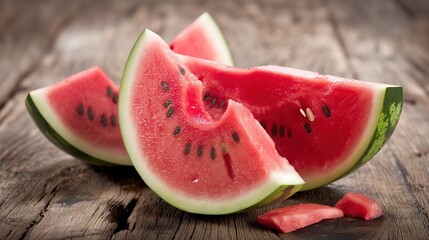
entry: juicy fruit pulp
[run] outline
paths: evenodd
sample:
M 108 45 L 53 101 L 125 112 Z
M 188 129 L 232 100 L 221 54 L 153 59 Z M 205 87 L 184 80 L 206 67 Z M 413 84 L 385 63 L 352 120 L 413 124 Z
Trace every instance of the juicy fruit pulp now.
M 349 173 L 365 163 L 381 148 L 393 132 L 398 121 L 402 106 L 402 88 L 398 86 L 364 82 L 353 80 L 321 75 L 312 72 L 276 66 L 268 66 L 245 69 L 237 68 L 185 56 L 180 57 L 191 72 L 195 73 L 198 78 L 204 82 L 204 92 L 202 96 L 208 110 L 214 118 L 218 118 L 228 106 L 226 99 L 232 99 L 241 103 L 248 108 L 272 138 L 280 155 L 286 157 L 307 183 L 301 190 L 307 190 L 325 185 Z
M 262 225 L 271 228 L 281 231 L 285 233 L 291 232 L 296 230 L 316 223 L 326 219 L 340 218 L 343 217 L 343 213 L 340 209 L 328 206 L 316 204 L 306 203 L 308 204 L 300 204 L 289 206 L 282 208 L 273 210 L 257 217 L 257 222 Z
M 343 198 L 338 201 L 335 206 L 343 211 L 345 216 L 361 218 L 367 220 L 371 220 L 382 216 L 382 210 L 378 203 L 363 194 L 351 192 L 346 194 Z
M 111 163 L 128 165 L 130 162 L 121 138 L 117 116 L 118 87 L 108 78 L 100 68 L 95 67 L 74 75 L 54 85 L 34 91 L 28 94 L 26 101 L 27 108 L 35 122 L 47 138 L 60 148 L 71 155 L 95 164 L 105 164 L 106 161 Z
M 139 37 L 127 61 L 121 85 L 119 107 L 120 126 L 127 150 L 134 165 L 146 184 L 167 202 L 185 211 L 203 214 L 224 214 L 241 211 L 279 199 L 287 198 L 298 190 L 304 182 L 286 160 L 279 156 L 275 150 L 273 142 L 245 107 L 238 103 L 230 101 L 226 110 L 218 120 L 214 120 L 206 111 L 201 98 L 203 84 L 195 78 L 161 39 L 153 32 L 146 30 Z
M 70 77 L 57 84 L 31 92 L 26 99 L 26 106 L 36 124 L 48 139 L 61 149 L 75 157 L 97 165 L 110 165 L 114 164 L 125 165 L 131 165 L 118 128 L 117 113 L 118 88 L 106 75 L 100 68 L 93 68 Z M 226 64 L 232 64 L 227 45 L 215 22 L 208 13 L 204 13 L 174 39 L 172 43 L 180 53 L 222 62 Z M 195 43 L 190 45 L 186 40 L 191 40 Z

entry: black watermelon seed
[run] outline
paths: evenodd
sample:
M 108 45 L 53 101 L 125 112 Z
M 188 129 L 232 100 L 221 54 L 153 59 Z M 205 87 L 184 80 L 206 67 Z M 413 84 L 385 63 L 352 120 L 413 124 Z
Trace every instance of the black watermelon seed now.
M 304 126 L 304 128 L 307 133 L 311 133 L 312 130 L 310 125 L 307 123 L 305 123 Z
M 263 126 L 261 127 L 265 129 L 266 127 L 266 123 L 264 121 L 260 121 L 260 125 Z
M 284 128 L 284 126 L 282 125 L 280 125 L 279 130 L 279 135 L 282 139 L 283 138 L 285 133 Z
M 210 151 L 210 156 L 212 160 L 214 160 L 216 156 L 215 148 L 213 146 Z
M 271 130 L 273 138 L 274 137 L 277 135 L 277 125 L 275 124 L 273 124 Z
M 191 150 L 191 142 L 187 142 L 187 143 L 185 147 L 184 153 L 185 155 L 189 154 L 189 153 Z
M 287 131 L 287 134 L 290 139 L 292 136 L 292 132 L 289 128 Z
M 111 125 L 114 126 L 116 125 L 116 118 L 114 114 L 113 113 L 110 117 Z
M 174 107 L 173 107 L 169 108 L 169 110 L 167 112 L 166 117 L 169 118 L 171 117 L 174 112 Z
M 166 100 L 163 105 L 164 107 L 165 108 L 166 108 L 172 104 L 172 100 Z
M 94 120 L 94 114 L 91 107 L 89 107 L 87 111 L 88 118 L 92 121 Z
M 101 123 L 104 128 L 107 124 L 107 119 L 105 115 L 103 114 L 102 113 L 101 119 Z
M 217 98 L 215 97 L 213 97 L 211 101 L 210 106 L 213 107 L 215 106 L 217 102 Z
M 236 143 L 239 143 L 240 140 L 238 135 L 237 132 L 233 132 L 232 135 L 233 138 Z
M 80 103 L 77 108 L 77 112 L 79 116 L 83 116 L 84 114 L 84 108 L 82 103 Z
M 210 99 L 210 95 L 206 94 L 203 99 L 203 101 L 209 101 Z
M 110 97 L 112 96 L 112 91 L 111 87 L 107 87 L 107 96 Z
M 198 157 L 202 156 L 203 152 L 203 147 L 201 144 L 198 146 L 197 153 Z
M 161 84 L 164 90 L 167 91 L 169 90 L 169 87 L 167 83 L 163 81 L 162 83 L 161 81 Z
M 225 102 L 225 100 L 222 100 L 219 105 L 219 108 L 222 108 L 220 109 L 224 108 Z
M 179 66 L 179 70 L 182 75 L 185 75 L 185 69 L 181 66 Z
M 177 136 L 181 131 L 181 126 L 177 126 L 174 131 L 173 134 L 175 136 Z
M 323 105 L 322 108 L 324 115 L 329 118 L 331 116 L 331 112 L 329 108 L 325 105 Z
M 114 93 L 112 97 L 112 99 L 113 103 L 117 103 L 118 101 L 118 94 L 116 93 Z

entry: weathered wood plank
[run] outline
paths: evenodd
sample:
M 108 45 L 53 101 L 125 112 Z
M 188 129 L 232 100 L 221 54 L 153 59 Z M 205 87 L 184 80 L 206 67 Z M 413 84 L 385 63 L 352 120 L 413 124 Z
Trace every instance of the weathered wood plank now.
M 183 9 L 177 2 L 149 1 L 112 1 L 94 2 L 78 1 L 69 2 L 44 1 L 34 8 L 12 2 L 0 2 L 0 41 L 8 44 L 0 44 L 0 73 L 5 79 L 0 96 L 5 96 L 0 114 L 0 239 L 82 238 L 103 239 L 203 239 L 306 239 L 324 236 L 340 239 L 381 239 L 396 238 L 425 239 L 428 235 L 428 137 L 429 132 L 427 68 L 429 56 L 428 37 L 425 32 L 429 27 L 420 9 L 410 17 L 397 2 L 389 1 L 332 1 L 325 2 L 303 1 L 252 1 L 192 2 Z M 147 26 L 169 40 L 202 12 L 210 11 L 219 23 L 232 49 L 238 66 L 251 66 L 265 64 L 286 65 L 336 75 L 404 85 L 407 100 L 399 126 L 391 141 L 370 163 L 355 173 L 329 186 L 295 195 L 290 200 L 250 212 L 225 216 L 202 216 L 185 213 L 168 205 L 157 197 L 141 180 L 132 168 L 102 168 L 89 166 L 63 153 L 48 142 L 32 124 L 23 104 L 26 91 L 51 84 L 73 73 L 98 64 L 118 83 L 127 55 L 137 36 Z M 347 191 L 360 191 L 378 200 L 385 211 L 385 216 L 373 222 L 345 219 L 324 222 L 290 234 L 279 234 L 258 226 L 255 221 L 257 215 L 270 209 L 301 202 L 314 202 L 332 205 Z M 28 13 L 30 17 L 17 21 L 19 13 Z M 21 61 L 27 50 L 31 53 L 27 61 Z M 24 66 L 9 72 L 16 63 Z M 394 23 L 396 28 L 385 28 Z M 48 14 L 39 19 L 42 12 Z

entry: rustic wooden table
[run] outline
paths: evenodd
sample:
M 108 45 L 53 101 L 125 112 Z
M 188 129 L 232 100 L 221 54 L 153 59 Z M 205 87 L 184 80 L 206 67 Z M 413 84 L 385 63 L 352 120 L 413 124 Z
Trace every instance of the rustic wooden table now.
M 374 239 L 429 239 L 429 5 L 428 1 L 383 0 L 271 1 L 147 1 L 110 1 L 0 0 L 0 239 L 110 239 Z M 225 216 L 202 216 L 185 213 L 168 205 L 157 197 L 142 181 L 133 168 L 104 168 L 90 166 L 62 152 L 45 139 L 33 123 L 25 109 L 24 99 L 28 91 L 54 83 L 71 74 L 96 65 L 102 66 L 112 78 L 119 80 L 129 51 L 139 33 L 145 28 L 150 28 L 168 41 L 204 11 L 209 11 L 220 25 L 230 46 L 237 65 L 243 67 L 268 64 L 282 65 L 316 71 L 327 74 L 402 85 L 405 93 L 404 110 L 396 131 L 386 146 L 365 166 L 348 177 L 322 188 L 298 194 L 285 202 L 244 213 Z M 344 218 L 325 222 L 288 234 L 281 234 L 260 227 L 254 222 L 257 215 L 270 209 L 300 202 L 312 202 L 332 205 L 347 191 L 363 192 L 381 203 L 385 216 L 369 222 Z

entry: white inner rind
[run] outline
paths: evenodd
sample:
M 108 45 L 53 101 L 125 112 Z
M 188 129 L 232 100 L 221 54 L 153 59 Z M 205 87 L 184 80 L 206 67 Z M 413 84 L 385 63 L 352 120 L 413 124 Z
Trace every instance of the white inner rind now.
M 296 173 L 286 172 L 272 172 L 264 182 L 250 190 L 239 194 L 235 197 L 229 197 L 224 199 L 214 198 L 200 198 L 192 197 L 173 189 L 154 173 L 148 165 L 148 157 L 140 147 L 139 140 L 142 136 L 137 135 L 138 123 L 134 122 L 131 116 L 133 111 L 130 96 L 132 96 L 133 86 L 137 78 L 135 74 L 139 64 L 140 54 L 145 54 L 145 48 L 150 46 L 152 42 L 157 41 L 158 36 L 149 30 L 145 30 L 140 36 L 135 45 L 131 53 L 127 62 L 121 83 L 119 98 L 119 110 L 120 128 L 123 136 L 128 136 L 123 138 L 126 147 L 133 164 L 140 175 L 147 185 L 159 196 L 172 205 L 188 212 L 203 214 L 224 214 L 236 212 L 253 206 L 260 202 L 279 188 L 283 186 L 301 185 L 304 183 L 300 176 Z
M 85 140 L 75 134 L 65 125 L 61 121 L 47 100 L 46 96 L 46 92 L 49 88 L 43 88 L 31 92 L 30 94 L 33 101 L 39 112 L 52 128 L 66 141 L 72 146 L 88 155 L 100 160 L 116 164 L 123 165 L 132 165 L 126 154 L 115 151 L 111 149 L 101 148 L 98 146 L 93 145 L 90 141 Z

